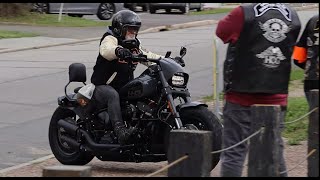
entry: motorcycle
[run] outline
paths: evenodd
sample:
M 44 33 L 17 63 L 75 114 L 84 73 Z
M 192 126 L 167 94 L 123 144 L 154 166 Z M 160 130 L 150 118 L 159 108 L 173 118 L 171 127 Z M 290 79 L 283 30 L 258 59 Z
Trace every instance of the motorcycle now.
M 128 62 L 131 66 L 135 61 L 154 63 L 146 69 L 141 75 L 128 82 L 125 86 L 121 88 L 119 93 L 123 119 L 127 126 L 132 126 L 138 130 L 134 135 L 132 143 L 125 145 L 120 145 L 117 140 L 110 121 L 108 118 L 107 108 L 102 109 L 92 114 L 86 114 L 79 102 L 76 95 L 81 87 L 75 88 L 73 93 L 67 93 L 67 87 L 72 82 L 81 82 L 86 86 L 86 69 L 84 65 L 80 63 L 74 63 L 69 66 L 69 81 L 65 87 L 65 95 L 58 98 L 58 106 L 52 116 L 49 127 L 49 141 L 51 149 L 56 159 L 61 163 L 67 165 L 84 165 L 88 163 L 95 157 L 102 161 L 135 162 L 158 162 L 167 160 L 167 153 L 169 136 L 170 130 L 177 129 L 206 130 L 212 132 L 212 151 L 221 150 L 222 124 L 215 114 L 208 110 L 208 106 L 203 103 L 191 100 L 190 94 L 187 87 L 189 76 L 183 69 L 185 64 L 183 58 L 187 50 L 183 46 L 180 51 L 180 57 L 178 61 L 170 58 L 171 51 L 167 52 L 164 58 L 156 59 L 150 59 L 140 55 L 136 55 Z M 212 154 L 212 169 L 218 164 L 220 153 Z

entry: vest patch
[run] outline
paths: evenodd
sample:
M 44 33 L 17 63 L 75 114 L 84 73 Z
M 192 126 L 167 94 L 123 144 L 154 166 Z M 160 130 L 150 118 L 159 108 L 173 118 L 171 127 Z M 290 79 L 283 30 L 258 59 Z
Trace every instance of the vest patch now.
M 257 17 L 261 16 L 267 12 L 267 11 L 272 10 L 276 10 L 280 11 L 285 18 L 289 21 L 292 21 L 291 16 L 291 12 L 284 4 L 280 3 L 258 3 L 258 4 L 254 6 L 254 8 L 255 16 Z
M 268 20 L 264 23 L 259 22 L 259 25 L 262 30 L 266 32 L 263 35 L 266 39 L 272 42 L 277 43 L 283 41 L 287 36 L 284 34 L 287 33 L 291 30 L 290 29 L 286 23 L 279 19 L 275 18 L 274 19 L 270 19 Z
M 278 47 L 275 47 L 271 46 L 265 50 L 259 54 L 258 54 L 255 56 L 263 60 L 262 65 L 263 65 L 268 68 L 276 68 L 280 65 L 281 61 L 286 59 L 286 58 L 281 51 L 282 50 Z

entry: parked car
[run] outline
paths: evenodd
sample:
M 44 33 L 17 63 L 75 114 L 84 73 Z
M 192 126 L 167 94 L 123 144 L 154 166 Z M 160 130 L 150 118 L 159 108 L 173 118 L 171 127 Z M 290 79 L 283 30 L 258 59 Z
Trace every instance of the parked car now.
M 138 6 L 142 7 L 142 11 L 148 11 L 149 9 L 149 3 L 124 3 L 124 7 L 129 9 L 133 11 L 136 11 L 136 7 Z
M 202 11 L 203 9 L 203 3 L 149 3 L 149 10 L 152 14 L 156 12 L 156 10 L 161 9 L 166 9 L 164 10 L 168 13 L 170 13 L 172 9 L 177 9 L 181 11 L 181 13 L 188 13 L 190 9 L 191 10 L 196 9 L 198 11 Z
M 111 19 L 114 14 L 119 11 L 123 9 L 124 9 L 124 3 L 64 3 L 63 5 L 63 9 L 62 13 L 69 14 L 67 15 L 77 17 L 81 17 L 84 15 L 95 15 L 101 20 L 107 20 Z M 33 3 L 33 6 L 32 11 L 36 12 L 52 14 L 56 14 L 60 12 L 61 3 Z

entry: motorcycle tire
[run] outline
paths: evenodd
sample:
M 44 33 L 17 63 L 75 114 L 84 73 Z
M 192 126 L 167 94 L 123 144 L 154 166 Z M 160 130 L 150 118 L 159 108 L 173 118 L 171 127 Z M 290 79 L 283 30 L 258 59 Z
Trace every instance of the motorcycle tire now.
M 214 151 L 221 150 L 222 146 L 222 134 L 223 126 L 219 119 L 210 111 L 209 111 L 207 107 L 202 106 L 198 106 L 196 107 L 192 107 L 186 108 L 181 110 L 180 113 L 181 120 L 184 125 L 189 124 L 191 124 L 195 126 L 200 130 L 205 130 L 212 131 L 212 151 Z M 220 154 L 222 153 L 216 153 L 212 155 L 212 169 L 214 169 L 220 160 Z
M 94 157 L 90 152 L 85 151 L 75 150 L 71 148 L 68 148 L 63 145 L 59 139 L 59 130 L 57 124 L 57 122 L 61 119 L 73 118 L 76 115 L 73 111 L 59 107 L 55 110 L 55 111 L 51 119 L 49 127 L 49 135 L 48 133 L 50 147 L 56 159 L 61 163 L 65 165 L 84 165 L 90 162 Z

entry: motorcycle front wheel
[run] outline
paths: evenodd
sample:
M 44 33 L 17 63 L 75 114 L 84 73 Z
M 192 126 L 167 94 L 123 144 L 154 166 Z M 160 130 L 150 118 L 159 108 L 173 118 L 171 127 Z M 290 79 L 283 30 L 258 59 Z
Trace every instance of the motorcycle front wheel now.
M 210 111 L 209 111 L 207 107 L 202 106 L 198 106 L 196 107 L 191 107 L 183 109 L 180 111 L 180 115 L 182 123 L 185 125 L 191 124 L 197 127 L 198 130 L 201 130 L 212 131 L 212 151 L 216 151 L 221 149 L 222 145 L 222 132 L 223 126 L 219 119 Z M 212 169 L 214 169 L 220 160 L 220 154 L 222 153 L 216 153 L 212 155 Z
M 49 135 L 48 133 L 50 147 L 56 159 L 61 163 L 65 165 L 84 165 L 90 162 L 94 157 L 90 152 L 83 151 L 77 150 L 74 149 L 65 144 L 59 137 L 63 132 L 62 133 L 59 127 L 58 127 L 57 123 L 60 119 L 64 119 L 70 122 L 75 122 L 75 114 L 72 110 L 65 109 L 58 107 L 55 111 L 51 119 L 49 127 Z

